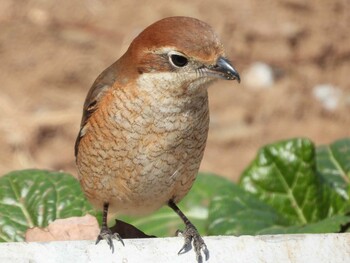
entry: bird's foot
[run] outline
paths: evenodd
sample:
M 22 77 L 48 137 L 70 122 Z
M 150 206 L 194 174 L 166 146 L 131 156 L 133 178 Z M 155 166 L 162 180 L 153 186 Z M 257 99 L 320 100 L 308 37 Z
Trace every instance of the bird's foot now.
M 100 233 L 98 236 L 95 244 L 98 244 L 101 240 L 105 240 L 109 246 L 112 251 L 113 254 L 114 252 L 114 248 L 113 239 L 116 239 L 120 241 L 123 245 L 124 247 L 124 243 L 122 239 L 118 233 L 113 233 L 108 227 L 102 226 Z
M 206 262 L 209 258 L 209 251 L 203 239 L 200 235 L 198 231 L 195 227 L 195 226 L 189 223 L 186 227 L 184 231 L 179 230 L 175 233 L 179 236 L 180 235 L 184 237 L 185 241 L 183 246 L 178 253 L 178 254 L 182 254 L 188 252 L 192 247 L 192 242 L 193 240 L 193 245 L 197 260 L 198 263 L 202 263 L 203 261 L 202 252 L 204 253 Z

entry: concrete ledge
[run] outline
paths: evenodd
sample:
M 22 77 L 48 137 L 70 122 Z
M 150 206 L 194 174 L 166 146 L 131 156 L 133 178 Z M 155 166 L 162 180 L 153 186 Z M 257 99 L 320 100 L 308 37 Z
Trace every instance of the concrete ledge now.
M 71 262 L 77 263 L 84 262 L 116 262 L 120 263 L 145 262 L 172 262 L 181 263 L 196 262 L 195 255 L 192 250 L 185 254 L 177 256 L 177 252 L 183 244 L 183 238 L 173 238 L 137 239 L 124 240 L 125 248 L 120 242 L 114 241 L 115 253 L 111 253 L 110 249 L 104 241 L 97 245 L 92 241 L 76 241 L 34 242 L 0 243 L 0 263 L 37 262 L 47 263 L 54 262 L 64 263 Z M 246 236 L 235 237 L 229 236 L 208 237 L 204 238 L 210 252 L 210 259 L 206 262 L 221 262 L 253 263 L 272 262 L 283 263 L 290 262 L 345 263 L 350 263 L 350 233 L 345 234 L 299 235 L 286 235 Z

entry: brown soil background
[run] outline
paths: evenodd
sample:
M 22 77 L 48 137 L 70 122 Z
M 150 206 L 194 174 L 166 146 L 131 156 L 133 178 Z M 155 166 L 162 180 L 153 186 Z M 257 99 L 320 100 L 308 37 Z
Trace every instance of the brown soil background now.
M 0 5 L 0 149 L 0 174 L 19 169 L 32 168 L 63 170 L 76 174 L 73 151 L 74 141 L 79 128 L 83 102 L 90 86 L 100 72 L 112 63 L 123 53 L 130 42 L 142 29 L 155 21 L 167 16 L 180 15 L 196 17 L 210 24 L 220 36 L 229 56 L 244 80 L 246 69 L 256 61 L 265 62 L 273 68 L 278 78 L 270 89 L 251 89 L 243 83 L 221 81 L 210 87 L 211 124 L 208 142 L 201 170 L 214 172 L 235 179 L 254 157 L 259 147 L 277 140 L 299 136 L 311 138 L 316 144 L 327 144 L 335 140 L 349 135 L 350 113 L 350 2 L 346 0 L 328 0 L 308 1 L 300 0 L 262 1 L 258 0 L 176 1 L 127 1 L 97 0 L 23 1 L 1 0 Z M 330 83 L 343 92 L 338 107 L 332 111 L 325 110 L 312 94 L 312 89 L 316 84 Z

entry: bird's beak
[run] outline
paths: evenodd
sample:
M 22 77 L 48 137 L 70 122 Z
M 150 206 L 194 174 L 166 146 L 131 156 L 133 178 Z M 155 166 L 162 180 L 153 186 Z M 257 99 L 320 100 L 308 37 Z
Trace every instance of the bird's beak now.
M 208 76 L 229 80 L 237 80 L 240 84 L 240 78 L 239 74 L 236 70 L 227 59 L 223 57 L 219 57 L 215 65 L 206 68 L 205 72 Z

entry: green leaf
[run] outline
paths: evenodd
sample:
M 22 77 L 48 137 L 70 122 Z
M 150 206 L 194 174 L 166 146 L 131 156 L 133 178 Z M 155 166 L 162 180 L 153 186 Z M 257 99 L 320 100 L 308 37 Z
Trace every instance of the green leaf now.
M 199 232 L 203 235 L 207 234 L 207 229 L 208 207 L 213 197 L 215 196 L 223 190 L 232 187 L 233 183 L 225 178 L 210 174 L 201 173 L 203 174 L 199 174 L 192 188 L 187 196 L 180 202 L 179 207 L 182 211 L 197 228 Z M 184 224 L 176 213 L 168 207 L 165 207 L 150 215 L 140 218 L 122 216 L 118 218 L 131 224 L 148 234 L 159 236 L 173 236 L 177 229 L 184 229 Z
M 320 221 L 302 226 L 299 225 L 286 227 L 280 226 L 275 226 L 269 229 L 264 229 L 258 234 L 280 234 L 303 233 L 336 233 L 340 231 L 341 230 L 341 226 L 346 224 L 350 222 L 350 216 L 337 215 L 336 216 L 330 217 Z
M 209 234 L 233 234 L 237 235 L 246 234 L 307 233 L 317 233 L 336 232 L 340 230 L 341 225 L 349 222 L 349 216 L 346 216 L 350 210 L 349 198 L 350 194 L 350 187 L 344 178 L 348 178 L 349 168 L 348 160 L 350 155 L 349 146 L 349 139 L 339 140 L 328 147 L 322 146 L 320 151 L 318 150 L 316 156 L 314 146 L 308 139 L 293 139 L 265 146 L 259 152 L 257 157 L 243 174 L 240 181 L 241 190 L 237 185 L 213 199 L 209 212 Z M 327 156 L 325 152 L 326 147 L 328 151 Z M 343 190 L 341 195 L 339 189 Z
M 349 184 L 350 178 L 350 139 L 348 138 L 336 141 L 328 146 L 324 145 L 317 148 L 317 169 L 323 181 L 331 187 L 340 195 L 348 199 L 349 197 L 346 192 Z
M 229 189 L 225 189 L 218 195 L 213 198 L 209 210 L 209 219 L 208 217 L 209 224 L 208 233 L 211 235 L 240 235 L 245 234 L 252 235 L 257 234 L 264 229 L 268 229 L 278 225 L 285 224 L 284 219 L 271 207 L 250 193 L 245 191 L 235 184 Z
M 283 216 L 278 214 L 273 208 L 261 201 L 255 196 L 245 191 L 238 186 L 234 186 L 230 191 L 225 191 L 214 198 L 210 206 L 209 215 L 209 235 L 247 235 L 276 234 L 299 233 L 332 233 L 340 231 L 341 226 L 350 222 L 350 217 L 343 215 L 336 215 L 317 222 L 304 225 L 289 225 L 283 218 Z
M 247 191 L 255 195 L 261 200 L 265 202 L 275 209 L 278 213 L 288 220 L 290 225 L 306 224 L 310 222 L 314 222 L 320 219 L 320 212 L 318 208 L 319 194 L 318 187 L 319 181 L 316 175 L 315 155 L 315 151 L 313 143 L 306 139 L 302 139 L 298 138 L 277 143 L 266 146 L 261 149 L 257 157 L 243 174 L 240 180 L 240 185 Z
M 350 191 L 349 181 L 350 169 L 350 139 L 347 138 L 336 141 L 328 146 L 325 145 L 317 147 L 316 153 L 317 169 L 317 174 L 319 178 L 320 184 L 319 190 L 323 193 L 320 200 L 321 208 L 321 217 L 324 218 L 339 214 L 347 214 L 350 210 L 350 205 L 349 201 Z
M 73 216 L 81 216 L 87 213 L 94 214 L 94 210 L 86 200 L 81 190 L 79 182 L 75 178 L 68 174 L 58 172 L 54 172 L 35 170 L 26 170 L 22 171 L 14 171 L 0 178 L 0 242 L 19 241 L 23 241 L 25 232 L 28 228 L 36 226 L 40 227 L 44 227 L 57 218 L 65 218 Z

